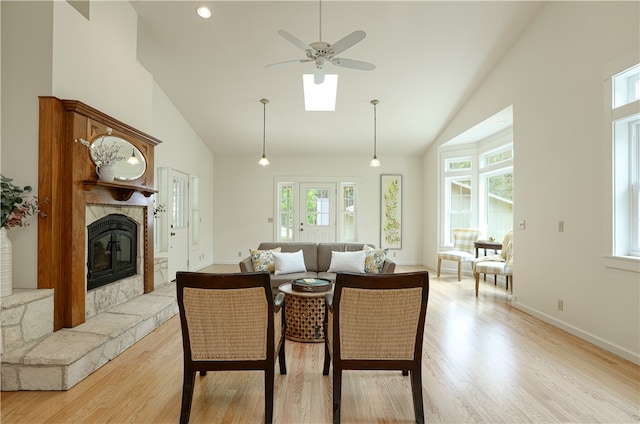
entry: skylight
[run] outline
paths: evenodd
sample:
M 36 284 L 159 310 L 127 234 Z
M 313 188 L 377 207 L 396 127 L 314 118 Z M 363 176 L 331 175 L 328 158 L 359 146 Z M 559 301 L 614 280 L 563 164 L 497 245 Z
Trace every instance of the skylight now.
M 303 74 L 303 82 L 305 105 L 305 111 L 335 111 L 338 78 L 338 74 L 326 74 L 323 84 L 314 84 L 314 74 Z

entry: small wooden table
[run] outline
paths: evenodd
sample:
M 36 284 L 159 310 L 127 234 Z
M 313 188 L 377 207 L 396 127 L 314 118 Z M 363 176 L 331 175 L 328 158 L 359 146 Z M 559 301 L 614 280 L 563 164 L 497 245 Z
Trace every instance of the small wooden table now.
M 486 257 L 487 249 L 493 249 L 496 255 L 498 251 L 502 249 L 502 243 L 493 241 L 485 240 L 479 240 L 474 242 L 475 252 L 475 257 L 478 258 L 479 256 L 479 249 L 484 249 L 484 254 Z M 494 285 L 497 285 L 497 274 L 494 277 Z M 486 282 L 486 274 L 484 274 L 484 279 Z
M 322 292 L 305 292 L 293 290 L 291 282 L 281 285 L 278 289 L 285 294 L 285 309 L 286 327 L 285 336 L 291 340 L 301 342 L 324 342 L 325 294 L 333 292 L 333 284 L 331 290 Z

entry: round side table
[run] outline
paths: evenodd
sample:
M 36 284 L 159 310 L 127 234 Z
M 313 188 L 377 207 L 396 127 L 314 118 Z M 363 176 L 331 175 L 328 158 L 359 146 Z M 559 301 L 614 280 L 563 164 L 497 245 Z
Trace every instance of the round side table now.
M 301 342 L 324 342 L 324 337 L 325 297 L 325 293 L 331 293 L 333 289 L 322 292 L 303 292 L 293 290 L 291 282 L 281 285 L 278 289 L 285 294 L 285 307 L 286 329 L 285 336 L 291 340 Z

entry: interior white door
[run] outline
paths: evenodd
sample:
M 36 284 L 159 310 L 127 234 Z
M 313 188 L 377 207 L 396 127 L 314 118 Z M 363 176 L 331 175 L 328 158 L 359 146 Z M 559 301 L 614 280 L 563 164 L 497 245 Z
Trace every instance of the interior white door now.
M 335 242 L 336 236 L 336 183 L 300 183 L 299 212 L 296 216 L 300 217 L 298 232 L 298 241 L 322 242 L 324 243 L 331 242 Z
M 188 261 L 189 255 L 189 236 L 188 232 L 189 202 L 189 179 L 188 175 L 172 169 L 169 171 L 170 195 L 170 200 L 168 208 L 169 219 L 168 220 L 169 229 L 168 248 L 168 266 L 169 282 L 175 279 L 177 271 L 189 271 L 189 265 Z

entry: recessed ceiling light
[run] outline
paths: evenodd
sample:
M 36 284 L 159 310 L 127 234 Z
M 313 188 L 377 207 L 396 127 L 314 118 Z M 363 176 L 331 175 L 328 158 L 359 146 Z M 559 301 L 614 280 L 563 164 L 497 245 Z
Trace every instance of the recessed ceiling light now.
M 201 6 L 196 9 L 199 16 L 205 19 L 211 18 L 212 14 L 209 8 L 205 6 Z

